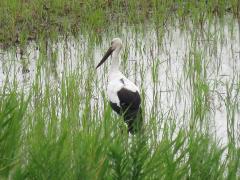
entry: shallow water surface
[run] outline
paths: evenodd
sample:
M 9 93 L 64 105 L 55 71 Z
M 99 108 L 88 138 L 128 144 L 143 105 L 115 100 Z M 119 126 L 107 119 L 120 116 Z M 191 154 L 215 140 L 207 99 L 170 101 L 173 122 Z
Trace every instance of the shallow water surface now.
M 196 123 L 200 128 L 209 128 L 209 132 L 214 136 L 221 139 L 223 143 L 227 143 L 227 131 L 230 125 L 229 121 L 233 122 L 235 136 L 239 138 L 239 133 L 237 130 L 240 125 L 239 121 L 240 115 L 239 111 L 240 65 L 240 23 L 236 21 L 229 23 L 226 19 L 225 23 L 216 21 L 214 24 L 205 26 L 199 29 L 190 24 L 188 28 L 184 29 L 180 24 L 167 26 L 162 29 L 157 29 L 154 25 L 124 26 L 116 31 L 112 26 L 112 32 L 103 34 L 100 40 L 82 35 L 77 38 L 70 37 L 66 38 L 60 37 L 57 43 L 49 40 L 44 44 L 37 44 L 33 41 L 25 48 L 18 47 L 6 50 L 1 50 L 0 59 L 0 84 L 2 88 L 6 82 L 13 83 L 15 79 L 19 85 L 19 89 L 24 89 L 26 93 L 32 88 L 32 84 L 38 79 L 44 88 L 46 81 L 55 87 L 60 87 L 63 77 L 68 75 L 77 71 L 82 79 L 80 86 L 84 86 L 85 81 L 89 81 L 88 76 L 92 76 L 92 89 L 93 94 L 92 106 L 103 104 L 102 93 L 106 89 L 107 81 L 107 73 L 111 59 L 97 70 L 93 69 L 109 46 L 112 38 L 118 36 L 123 40 L 124 46 L 123 50 L 121 54 L 122 59 L 121 66 L 123 73 L 140 87 L 142 96 L 144 97 L 146 120 L 150 122 L 153 115 L 159 119 L 158 129 L 160 132 L 164 121 L 169 121 L 169 124 L 176 123 L 178 128 L 191 128 L 190 125 Z M 85 91 L 80 92 L 84 97 Z M 201 127 L 203 123 L 205 127 Z

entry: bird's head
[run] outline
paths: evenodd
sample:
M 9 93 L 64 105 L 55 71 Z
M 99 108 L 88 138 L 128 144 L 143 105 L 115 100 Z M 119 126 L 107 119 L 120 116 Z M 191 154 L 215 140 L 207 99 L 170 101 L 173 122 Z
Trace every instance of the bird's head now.
M 122 40 L 119 38 L 114 38 L 111 42 L 111 47 L 113 50 L 113 51 L 117 49 L 121 49 L 122 47 Z
M 118 51 L 119 52 L 121 50 L 122 46 L 122 40 L 119 38 L 115 38 L 111 41 L 111 45 L 105 54 L 102 59 L 97 66 L 96 69 L 104 63 L 107 59 L 114 51 Z

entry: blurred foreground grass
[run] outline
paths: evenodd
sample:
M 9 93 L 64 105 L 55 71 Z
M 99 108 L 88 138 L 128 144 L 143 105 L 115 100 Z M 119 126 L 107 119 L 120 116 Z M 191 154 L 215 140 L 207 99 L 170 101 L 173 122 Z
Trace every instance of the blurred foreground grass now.
M 88 71 L 83 73 L 81 68 L 68 73 L 64 72 L 57 86 L 40 75 L 44 64 L 48 60 L 46 48 L 40 46 L 41 53 L 37 62 L 36 72 L 33 83 L 27 91 L 15 81 L 11 82 L 6 80 L 0 90 L 0 179 L 238 179 L 240 171 L 240 150 L 237 143 L 239 138 L 235 134 L 235 126 L 236 120 L 235 113 L 239 108 L 239 81 L 234 79 L 226 85 L 227 95 L 223 100 L 227 108 L 228 142 L 224 145 L 209 132 L 209 123 L 205 117 L 211 109 L 208 98 L 211 87 L 207 81 L 206 66 L 205 61 L 202 61 L 204 54 L 199 53 L 197 48 L 190 52 L 191 56 L 185 63 L 186 82 L 188 79 L 192 85 L 189 90 L 193 95 L 191 101 L 192 105 L 189 119 L 182 119 L 188 125 L 184 127 L 178 126 L 175 115 L 170 111 L 164 116 L 153 107 L 149 117 L 145 117 L 145 133 L 134 136 L 129 136 L 121 118 L 114 115 L 104 95 L 103 90 L 98 90 L 98 98 L 102 98 L 103 105 L 93 100 L 93 91 L 97 85 L 93 60 L 91 56 L 95 42 L 91 42 L 87 58 L 90 60 Z M 71 0 L 31 1 L 3 0 L 1 4 L 0 27 L 0 40 L 3 48 L 16 43 L 23 47 L 29 39 L 39 40 L 44 43 L 56 39 L 60 34 L 67 35 L 75 35 L 83 33 L 101 34 L 102 31 L 107 31 L 109 24 L 121 25 L 123 23 L 133 25 L 147 21 L 153 22 L 157 30 L 161 31 L 167 22 L 171 24 L 171 18 L 178 19 L 180 25 L 190 21 L 194 26 L 200 27 L 209 22 L 216 16 L 220 18 L 228 13 L 235 17 L 239 17 L 239 4 L 238 0 L 224 1 L 144 1 L 75 1 Z M 152 65 L 152 77 L 154 82 L 158 83 L 158 65 Z M 152 104 L 158 108 L 158 100 Z M 147 96 L 142 93 L 144 102 Z M 155 97 L 159 99 L 160 94 L 156 93 Z M 198 42 L 193 40 L 193 44 Z M 140 76 L 144 76 L 143 72 Z
M 157 114 L 151 114 L 151 119 L 145 118 L 145 132 L 135 136 L 129 136 L 121 118 L 114 116 L 108 103 L 104 97 L 103 112 L 99 110 L 99 104 L 91 105 L 92 94 L 91 87 L 95 83 L 90 79 L 94 76 L 88 76 L 88 80 L 83 80 L 76 71 L 63 78 L 60 88 L 53 87 L 49 82 L 42 86 L 39 80 L 35 82 L 29 93 L 19 92 L 13 87 L 6 86 L 1 90 L 0 103 L 0 179 L 117 179 L 238 179 L 239 175 L 240 152 L 235 139 L 230 138 L 228 143 L 224 146 L 209 133 L 207 128 L 200 128 L 192 123 L 196 116 L 204 116 L 205 112 L 193 108 L 189 128 L 179 128 L 170 112 L 167 116 L 162 117 Z M 159 118 L 164 118 L 162 127 L 159 133 Z M 200 123 L 207 127 L 208 121 Z M 86 93 L 83 97 L 80 93 Z M 230 111 L 235 109 L 230 107 Z

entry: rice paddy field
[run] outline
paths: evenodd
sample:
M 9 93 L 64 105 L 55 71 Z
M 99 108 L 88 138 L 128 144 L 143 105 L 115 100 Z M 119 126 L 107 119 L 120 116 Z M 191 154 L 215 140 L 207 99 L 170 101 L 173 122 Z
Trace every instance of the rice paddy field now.
M 240 178 L 240 9 L 240 0 L 168 0 L 139 0 L 126 1 L 122 0 L 50 0 L 2 0 L 0 7 L 0 179 L 132 179 L 223 179 L 236 180 Z M 121 53 L 121 71 L 139 87 L 142 101 L 144 128 L 139 134 L 133 135 L 127 133 L 127 128 L 122 117 L 114 113 L 109 104 L 106 89 L 108 81 L 108 70 L 111 63 L 111 58 L 99 69 L 95 69 L 114 37 L 120 37 L 123 42 L 123 49 Z

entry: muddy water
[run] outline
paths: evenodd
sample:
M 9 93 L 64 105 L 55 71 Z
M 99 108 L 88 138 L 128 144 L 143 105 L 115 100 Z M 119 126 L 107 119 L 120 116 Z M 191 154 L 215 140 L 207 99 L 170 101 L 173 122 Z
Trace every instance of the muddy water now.
M 236 97 L 240 78 L 240 23 L 236 21 L 230 23 L 227 19 L 224 23 L 216 21 L 213 26 L 206 24 L 201 30 L 191 25 L 187 29 L 183 29 L 180 24 L 174 26 L 170 25 L 161 29 L 157 29 L 154 25 L 140 26 L 139 27 L 125 26 L 114 31 L 115 27 L 109 33 L 103 33 L 100 42 L 95 43 L 95 39 L 85 36 L 80 36 L 76 39 L 71 37 L 65 38 L 60 37 L 58 41 L 53 43 L 48 40 L 43 46 L 32 42 L 26 48 L 22 49 L 18 47 L 0 51 L 0 87 L 7 81 L 13 84 L 14 80 L 19 83 L 19 88 L 23 88 L 27 91 L 36 80 L 37 74 L 40 74 L 43 87 L 46 82 L 50 82 L 54 85 L 59 85 L 63 77 L 71 72 L 78 71 L 83 77 L 88 75 L 89 69 L 94 72 L 96 83 L 93 87 L 94 96 L 93 101 L 93 105 L 97 100 L 100 105 L 102 100 L 99 94 L 100 89 L 106 89 L 107 81 L 107 72 L 111 59 L 102 67 L 96 72 L 94 68 L 108 47 L 113 37 L 119 37 L 123 40 L 124 46 L 121 56 L 122 57 L 121 68 L 123 73 L 140 87 L 142 93 L 145 97 L 147 120 L 155 114 L 159 120 L 159 131 L 164 120 L 174 121 L 180 127 L 184 127 L 189 128 L 188 120 L 192 118 L 196 110 L 197 103 L 208 107 L 203 117 L 197 117 L 196 120 L 203 120 L 207 121 L 212 133 L 218 138 L 222 139 L 223 144 L 227 142 L 227 125 L 229 117 L 227 98 L 230 92 L 231 102 L 235 98 L 240 103 L 239 97 Z M 237 129 L 240 125 L 238 120 L 240 119 L 239 106 L 237 103 L 235 112 L 234 112 L 236 136 L 240 137 Z M 200 86 L 194 86 L 198 81 L 202 81 L 207 91 L 202 91 Z M 232 85 L 231 93 L 227 88 Z M 200 99 L 195 98 L 199 95 Z

